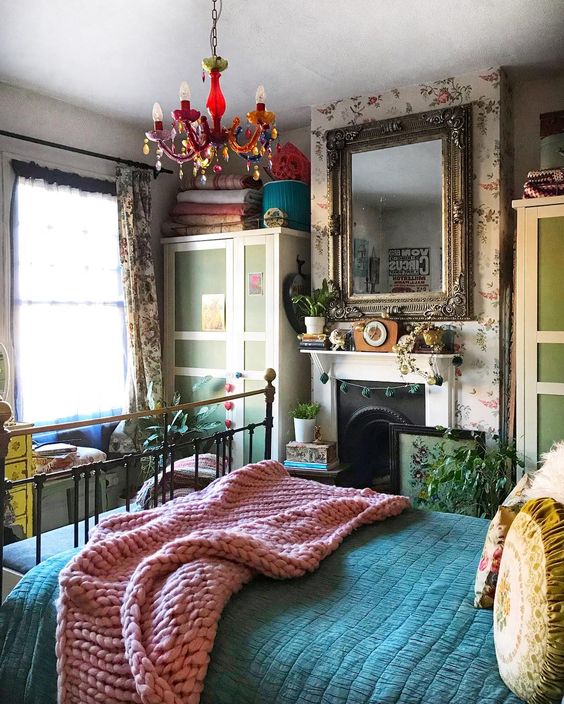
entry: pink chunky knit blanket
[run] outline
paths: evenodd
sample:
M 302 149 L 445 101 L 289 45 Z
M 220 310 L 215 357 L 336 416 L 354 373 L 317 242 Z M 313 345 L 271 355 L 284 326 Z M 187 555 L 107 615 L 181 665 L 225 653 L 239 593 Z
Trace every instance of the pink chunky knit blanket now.
M 345 536 L 358 526 L 399 514 L 410 503 L 406 498 L 369 491 L 326 486 L 309 480 L 291 478 L 278 462 L 267 461 L 242 468 L 220 479 L 203 490 L 148 511 L 111 516 L 94 529 L 89 542 L 61 573 L 57 636 L 59 704 L 122 704 L 127 701 L 148 704 L 198 704 L 202 691 L 220 614 L 232 594 L 259 572 L 277 579 L 297 577 L 317 568 L 321 560 L 335 550 Z

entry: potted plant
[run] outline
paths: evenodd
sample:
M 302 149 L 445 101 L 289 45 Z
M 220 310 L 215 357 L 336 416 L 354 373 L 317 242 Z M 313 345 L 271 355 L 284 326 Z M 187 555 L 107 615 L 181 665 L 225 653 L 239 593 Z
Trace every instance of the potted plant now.
M 325 324 L 325 315 L 330 302 L 336 297 L 336 291 L 332 285 L 325 279 L 323 279 L 321 288 L 313 289 L 311 295 L 303 294 L 296 295 L 292 297 L 292 301 L 304 317 L 307 333 L 314 334 L 318 334 L 323 333 Z
M 492 518 L 512 487 L 511 477 L 514 466 L 524 466 L 524 462 L 517 453 L 514 444 L 501 442 L 495 434 L 492 439 L 495 444 L 485 448 L 478 444 L 470 447 L 461 445 L 455 449 L 445 443 L 439 444 L 422 464 L 423 488 L 418 501 L 419 505 L 434 510 L 480 517 Z M 455 434 L 456 430 L 446 430 L 445 438 Z
M 295 439 L 298 442 L 312 442 L 314 438 L 314 433 L 317 415 L 320 409 L 320 403 L 303 402 L 297 404 L 290 414 L 294 419 Z

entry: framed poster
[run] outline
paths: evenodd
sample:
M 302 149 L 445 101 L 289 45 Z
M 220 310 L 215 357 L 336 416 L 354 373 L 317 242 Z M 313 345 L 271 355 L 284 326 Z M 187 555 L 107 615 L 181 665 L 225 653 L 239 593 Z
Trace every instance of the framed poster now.
M 415 507 L 424 485 L 425 475 L 424 466 L 425 462 L 432 458 L 434 449 L 444 444 L 446 448 L 458 448 L 461 444 L 470 447 L 485 448 L 485 432 L 479 431 L 412 425 L 398 424 L 390 424 L 389 429 L 390 455 L 390 476 L 392 493 L 409 497 Z
M 400 293 L 426 291 L 431 290 L 430 271 L 430 247 L 402 247 L 388 249 L 388 269 L 389 289 L 390 293 Z
M 263 296 L 263 272 L 253 272 L 248 274 L 248 296 Z
M 225 331 L 225 294 L 202 294 L 202 331 L 208 331 L 221 332 Z

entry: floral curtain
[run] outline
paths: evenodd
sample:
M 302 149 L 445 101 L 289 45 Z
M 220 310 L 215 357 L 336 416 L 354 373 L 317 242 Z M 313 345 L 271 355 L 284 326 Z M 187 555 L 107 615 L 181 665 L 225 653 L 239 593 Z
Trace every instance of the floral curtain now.
M 129 353 L 128 379 L 129 397 L 129 411 L 143 410 L 148 407 L 148 392 L 151 387 L 153 398 L 162 399 L 162 374 L 160 333 L 155 278 L 152 254 L 150 225 L 151 219 L 151 207 L 150 172 L 119 165 L 117 169 L 117 187 L 120 255 L 123 272 L 123 283 L 126 306 Z

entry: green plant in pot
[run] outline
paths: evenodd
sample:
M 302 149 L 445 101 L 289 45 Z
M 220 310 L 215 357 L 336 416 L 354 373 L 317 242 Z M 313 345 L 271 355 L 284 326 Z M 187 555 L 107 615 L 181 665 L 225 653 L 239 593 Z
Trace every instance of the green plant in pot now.
M 311 295 L 301 294 L 292 297 L 292 301 L 304 318 L 307 333 L 323 333 L 325 322 L 325 316 L 330 303 L 336 298 L 337 292 L 332 283 L 325 279 L 323 279 L 321 288 L 313 289 Z
M 480 517 L 492 518 L 512 487 L 511 477 L 516 466 L 524 467 L 524 462 L 517 452 L 513 443 L 502 442 L 497 435 L 493 435 L 491 446 L 485 447 L 478 443 L 471 446 L 459 446 L 453 448 L 452 444 L 440 443 L 432 450 L 429 456 L 422 464 L 423 488 L 418 501 L 419 505 L 434 510 Z M 445 431 L 445 438 L 449 437 L 454 431 Z
M 169 443 L 181 443 L 208 436 L 220 428 L 222 424 L 214 418 L 215 410 L 215 404 L 185 411 L 179 410 L 170 418 L 167 427 L 167 437 Z M 139 433 L 142 445 L 145 450 L 159 449 L 164 441 L 164 430 L 163 417 L 159 418 L 160 422 L 153 417 L 139 418 Z M 164 405 L 175 406 L 181 404 L 181 397 L 179 392 L 175 393 L 171 402 L 167 404 L 153 398 L 152 385 L 148 390 L 149 407 L 153 410 Z M 144 477 L 151 476 L 154 471 L 153 458 L 146 458 L 142 468 Z M 196 392 L 212 380 L 212 376 L 206 376 L 192 385 L 192 391 Z M 193 453 L 193 446 L 189 445 L 176 451 L 176 460 Z M 212 441 L 208 441 L 206 445 L 200 447 L 200 452 L 207 452 Z
M 298 442 L 313 442 L 317 415 L 320 409 L 320 403 L 304 402 L 300 402 L 290 411 L 290 415 L 294 418 L 295 440 Z

